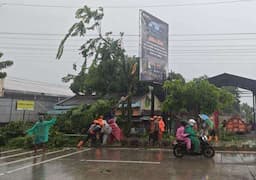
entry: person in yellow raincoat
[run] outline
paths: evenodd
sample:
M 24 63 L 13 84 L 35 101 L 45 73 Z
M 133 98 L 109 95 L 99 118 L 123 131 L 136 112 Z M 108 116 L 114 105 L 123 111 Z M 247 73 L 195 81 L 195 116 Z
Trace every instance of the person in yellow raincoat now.
M 26 133 L 29 135 L 33 135 L 34 137 L 34 153 L 37 153 L 37 150 L 40 145 L 42 145 L 43 151 L 44 153 L 46 149 L 46 143 L 48 142 L 49 130 L 56 122 L 56 118 L 53 118 L 47 121 L 45 120 L 43 115 L 40 115 L 39 118 L 39 120 L 35 123 L 33 127 L 27 130 Z

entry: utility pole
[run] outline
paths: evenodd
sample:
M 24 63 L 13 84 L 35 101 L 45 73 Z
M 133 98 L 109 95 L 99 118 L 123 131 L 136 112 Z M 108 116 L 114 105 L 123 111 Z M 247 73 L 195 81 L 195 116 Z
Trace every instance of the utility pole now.
M 256 99 L 256 94 L 254 91 L 253 93 L 253 129 L 256 130 L 256 120 L 255 107 L 256 109 L 255 105 L 256 101 L 255 103 L 256 100 L 255 97 Z

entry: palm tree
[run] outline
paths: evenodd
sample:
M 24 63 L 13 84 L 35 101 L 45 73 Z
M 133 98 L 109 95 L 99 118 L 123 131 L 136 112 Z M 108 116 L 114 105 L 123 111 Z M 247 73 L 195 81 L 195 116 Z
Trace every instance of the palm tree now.
M 7 73 L 6 72 L 2 72 L 2 69 L 6 68 L 12 65 L 13 65 L 13 61 L 8 60 L 6 61 L 0 61 L 0 79 L 4 79 L 7 75 Z M 0 59 L 3 55 L 4 54 L 0 52 Z

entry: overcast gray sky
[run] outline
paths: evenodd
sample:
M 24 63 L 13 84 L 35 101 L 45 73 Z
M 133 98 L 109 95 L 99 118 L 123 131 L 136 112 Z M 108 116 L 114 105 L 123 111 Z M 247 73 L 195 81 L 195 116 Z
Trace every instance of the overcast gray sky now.
M 123 32 L 127 35 L 124 39 L 124 44 L 129 55 L 138 55 L 139 13 L 139 9 L 143 9 L 166 22 L 169 24 L 169 69 L 183 75 L 187 80 L 204 75 L 210 76 L 214 76 L 225 72 L 250 78 L 256 79 L 255 65 L 256 51 L 256 0 L 139 0 L 91 0 L 87 1 L 75 0 L 0 0 L 0 51 L 4 53 L 4 59 L 12 59 L 16 64 L 7 70 L 8 76 L 32 80 L 61 84 L 61 78 L 68 73 L 73 73 L 72 66 L 73 62 L 81 63 L 82 59 L 76 50 L 82 42 L 78 39 L 74 39 L 67 42 L 63 58 L 59 61 L 54 59 L 58 45 L 63 36 L 62 36 L 74 22 L 74 15 L 76 8 L 86 5 L 93 7 L 101 6 L 106 7 L 104 10 L 105 15 L 102 25 L 102 32 L 111 31 L 116 34 Z M 244 98 L 251 105 L 252 100 Z

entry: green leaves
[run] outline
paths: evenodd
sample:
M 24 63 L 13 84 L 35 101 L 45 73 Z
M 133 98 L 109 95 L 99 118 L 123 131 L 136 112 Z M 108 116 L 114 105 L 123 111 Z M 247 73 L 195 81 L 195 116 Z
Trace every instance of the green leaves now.
M 13 61 L 7 60 L 8 61 L 3 61 L 1 62 L 0 60 L 0 70 L 4 69 L 12 65 L 13 65 Z M 8 75 L 4 72 L 0 72 L 0 79 L 2 79 L 6 77 Z M 0 52 L 0 59 L 3 55 L 4 54 Z
M 62 79 L 64 82 L 73 81 L 70 87 L 73 92 L 77 94 L 90 94 L 97 91 L 97 95 L 103 95 L 117 93 L 125 95 L 129 92 L 132 94 L 136 92 L 144 93 L 143 85 L 138 81 L 139 75 L 138 70 L 138 59 L 134 57 L 125 57 L 125 51 L 121 45 L 122 38 L 124 34 L 121 32 L 119 38 L 111 38 L 112 32 L 107 32 L 103 36 L 101 32 L 97 32 L 100 28 L 100 23 L 104 15 L 103 12 L 103 8 L 100 8 L 93 10 L 86 6 L 84 6 L 76 11 L 75 17 L 77 20 L 69 30 L 68 32 L 61 42 L 57 53 L 56 58 L 60 59 L 64 50 L 64 45 L 67 39 L 72 36 L 86 36 L 86 34 L 95 35 L 95 37 L 86 40 L 79 49 L 84 59 L 84 62 L 80 71 L 77 75 L 73 75 L 69 74 Z M 88 68 L 87 66 L 87 61 L 92 62 Z M 73 69 L 77 70 L 76 65 L 73 65 Z
M 163 109 L 164 111 L 175 112 L 177 113 L 185 110 L 189 112 L 193 112 L 197 114 L 200 113 L 211 113 L 217 109 L 221 109 L 227 106 L 229 106 L 233 103 L 234 99 L 233 95 L 224 89 L 220 89 L 215 86 L 211 84 L 203 77 L 203 78 L 194 79 L 194 80 L 187 83 L 183 82 L 182 78 L 178 78 L 178 80 L 166 81 L 163 87 L 167 92 L 167 96 L 165 102 L 164 100 Z
M 88 31 L 93 31 L 100 26 L 100 22 L 102 19 L 104 15 L 103 12 L 103 8 L 101 8 L 101 7 L 94 11 L 89 8 L 90 7 L 84 6 L 83 8 L 79 8 L 76 12 L 75 14 L 75 18 L 78 19 L 78 22 L 74 23 L 68 31 L 68 32 L 63 39 L 60 44 L 58 50 L 56 57 L 56 59 L 60 59 L 63 53 L 64 49 L 64 45 L 67 39 L 71 36 L 71 37 L 80 36 L 85 36 Z
M 12 65 L 13 65 L 13 61 L 2 61 L 0 64 L 0 70 Z

